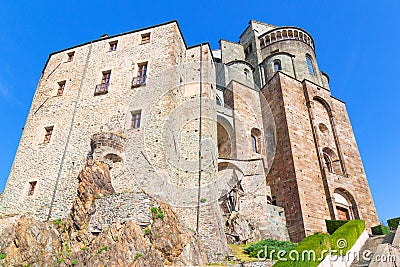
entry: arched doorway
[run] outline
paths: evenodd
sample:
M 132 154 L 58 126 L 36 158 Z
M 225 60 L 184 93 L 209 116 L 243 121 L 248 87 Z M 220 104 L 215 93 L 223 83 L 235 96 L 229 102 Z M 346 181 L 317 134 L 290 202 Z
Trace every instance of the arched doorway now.
M 347 191 L 343 189 L 340 188 L 335 190 L 334 195 L 335 206 L 336 212 L 336 219 L 341 220 L 348 220 L 359 219 L 357 207 L 354 199 L 351 194 Z

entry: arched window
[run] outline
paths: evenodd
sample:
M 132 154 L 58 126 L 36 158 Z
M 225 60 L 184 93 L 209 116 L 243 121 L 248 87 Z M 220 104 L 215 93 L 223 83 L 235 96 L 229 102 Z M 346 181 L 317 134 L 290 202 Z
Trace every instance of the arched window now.
M 314 75 L 314 71 L 313 62 L 311 56 L 307 54 L 306 57 L 306 61 L 308 70 L 311 75 Z
M 329 172 L 338 174 L 342 174 L 342 170 L 340 160 L 335 152 L 331 149 L 327 147 L 326 147 L 322 149 L 325 166 Z
M 332 164 L 332 162 L 330 158 L 327 154 L 323 153 L 324 161 L 325 161 L 325 165 L 329 172 L 333 173 Z
M 253 152 L 254 152 L 258 153 L 257 146 L 257 138 L 253 135 L 251 135 L 252 142 L 252 146 Z
M 246 80 L 249 78 L 249 70 L 248 69 L 244 69 L 244 73 Z
M 281 66 L 281 61 L 277 59 L 278 60 L 274 60 L 273 64 L 274 68 L 274 72 L 278 71 L 282 69 Z
M 256 153 L 261 153 L 261 131 L 259 129 L 255 128 L 254 127 L 251 131 L 251 137 L 252 147 L 252 151 Z

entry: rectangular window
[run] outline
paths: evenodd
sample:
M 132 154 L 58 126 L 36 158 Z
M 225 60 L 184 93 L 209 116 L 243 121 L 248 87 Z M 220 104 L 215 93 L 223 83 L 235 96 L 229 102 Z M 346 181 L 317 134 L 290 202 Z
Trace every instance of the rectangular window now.
M 107 71 L 106 71 L 102 73 L 102 79 L 101 84 L 105 84 L 108 85 L 110 80 L 111 70 Z
M 54 126 L 48 126 L 50 127 L 45 127 L 45 134 L 43 143 L 49 143 L 51 139 L 52 133 L 53 135 L 53 130 Z
M 29 182 L 29 187 L 28 196 L 32 196 L 34 193 L 37 183 L 37 181 L 31 181 L 33 182 Z
M 142 34 L 141 37 L 141 44 L 145 44 L 150 42 L 150 33 L 144 33 L 146 34 Z
M 114 41 L 109 43 L 110 47 L 109 51 L 116 51 L 117 47 L 117 45 L 118 41 Z
M 132 87 L 138 87 L 146 84 L 147 76 L 147 62 L 139 64 L 138 65 L 138 69 L 137 76 L 133 78 L 132 85 Z
M 69 62 L 73 61 L 75 52 L 71 52 L 66 55 L 68 55 L 68 59 L 67 62 Z
M 136 129 L 140 128 L 141 116 L 141 111 L 134 111 L 136 112 L 131 112 L 131 129 Z
M 110 80 L 111 72 L 111 70 L 107 71 L 102 72 L 102 77 L 101 84 L 96 85 L 94 95 L 100 95 L 108 93 L 108 88 Z
M 59 96 L 63 95 L 63 94 L 65 87 L 66 81 L 64 80 L 65 81 L 58 82 L 59 87 L 57 92 L 57 96 Z

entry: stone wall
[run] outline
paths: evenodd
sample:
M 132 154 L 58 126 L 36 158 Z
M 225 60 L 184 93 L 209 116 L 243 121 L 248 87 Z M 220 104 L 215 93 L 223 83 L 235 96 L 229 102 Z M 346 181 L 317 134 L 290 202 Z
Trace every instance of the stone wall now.
M 121 193 L 119 194 L 115 194 L 100 198 L 97 198 L 95 202 L 96 209 L 94 214 L 90 217 L 89 231 L 99 231 L 108 228 L 118 220 L 122 223 L 129 220 L 134 222 L 143 228 L 147 227 L 151 222 L 152 217 L 151 212 L 151 208 L 155 202 L 148 195 L 141 193 Z

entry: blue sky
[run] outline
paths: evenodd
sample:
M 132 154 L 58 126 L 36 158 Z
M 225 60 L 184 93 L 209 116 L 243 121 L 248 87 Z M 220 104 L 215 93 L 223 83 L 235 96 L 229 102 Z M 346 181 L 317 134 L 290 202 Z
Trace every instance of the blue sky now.
M 16 1 L 2 1 L 0 12 L 0 112 L 2 116 L 0 130 L 0 191 L 4 188 L 25 122 L 40 74 L 48 56 L 52 52 L 95 39 L 105 33 L 112 35 L 176 19 L 178 20 L 188 45 L 209 41 L 215 49 L 220 38 L 236 41 L 251 19 L 282 26 L 287 25 L 299 26 L 310 32 L 316 43 L 317 58 L 320 69 L 329 74 L 331 79 L 330 87 L 333 95 L 345 101 L 364 163 L 375 202 L 381 220 L 400 216 L 397 195 L 400 191 L 399 158 L 400 145 L 397 139 L 400 135 L 399 107 L 400 89 L 397 80 L 400 76 L 398 63 L 400 16 L 400 1 L 311 1 L 126 1 Z

